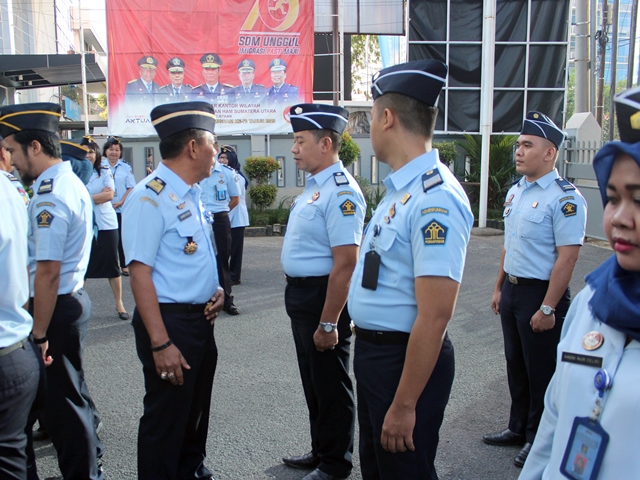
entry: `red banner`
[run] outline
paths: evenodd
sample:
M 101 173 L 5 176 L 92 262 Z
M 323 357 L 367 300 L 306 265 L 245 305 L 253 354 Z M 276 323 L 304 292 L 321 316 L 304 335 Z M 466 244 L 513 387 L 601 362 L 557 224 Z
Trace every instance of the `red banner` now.
M 293 103 L 312 102 L 314 35 L 313 0 L 108 0 L 106 4 L 109 62 L 108 98 L 109 102 L 109 133 L 121 136 L 150 136 L 156 134 L 149 117 L 150 111 L 159 104 L 189 101 L 205 101 L 213 104 L 217 116 L 216 134 L 264 134 L 287 133 L 291 131 L 288 115 L 289 108 Z

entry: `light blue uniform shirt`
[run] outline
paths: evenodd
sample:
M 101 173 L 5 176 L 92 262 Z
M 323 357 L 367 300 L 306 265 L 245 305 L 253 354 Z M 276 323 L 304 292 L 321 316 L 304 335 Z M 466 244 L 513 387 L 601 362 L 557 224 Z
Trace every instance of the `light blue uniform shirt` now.
M 216 161 L 210 177 L 206 178 L 199 183 L 202 190 L 202 195 L 201 200 L 207 210 L 212 213 L 229 212 L 229 207 L 230 197 L 240 196 L 239 188 L 235 179 L 235 171 L 229 167 L 222 164 Z
M 99 230 L 117 230 L 118 226 L 116 213 L 111 201 L 96 205 L 94 203 L 93 210 L 96 224 Z M 115 190 L 114 180 L 109 168 L 102 166 L 100 175 L 92 168 L 92 174 L 86 186 L 90 195 L 100 194 L 105 187 Z
M 504 271 L 508 274 L 518 277 L 548 280 L 558 255 L 557 246 L 582 245 L 585 234 L 587 209 L 585 200 L 577 189 L 565 181 L 565 191 L 556 180 L 560 177 L 556 169 L 528 185 L 524 177 L 508 191 L 503 214 L 505 225 L 505 247 Z
M 296 200 L 292 206 L 288 222 L 281 255 L 281 264 L 286 275 L 293 277 L 327 276 L 333 267 L 333 258 L 331 248 L 346 245 L 360 245 L 362 235 L 365 210 L 365 201 L 359 186 L 340 161 L 312 176 L 308 176 L 305 190 Z
M 239 192 L 239 204 L 229 212 L 229 217 L 231 228 L 245 227 L 249 225 L 249 216 L 246 201 L 246 188 L 245 179 L 234 170 L 237 185 Z
M 119 202 L 129 189 L 134 187 L 136 184 L 135 178 L 133 174 L 131 166 L 121 159 L 112 167 L 107 159 L 103 158 L 101 163 L 109 168 L 114 179 L 115 187 L 114 198 L 111 202 Z M 122 213 L 122 206 L 114 210 L 118 213 Z
M 6 176 L 0 174 L 0 204 L 2 204 L 2 215 L 0 215 L 0 263 L 4 272 L 0 276 L 0 342 L 0 348 L 4 348 L 24 339 L 29 335 L 33 326 L 33 320 L 27 311 L 23 309 L 29 297 L 29 282 L 27 272 L 28 257 L 27 240 L 28 225 L 27 212 L 24 206 L 24 201 Z
M 160 303 L 185 303 L 198 304 L 208 302 L 218 288 L 218 280 L 216 262 L 212 239 L 212 229 L 205 219 L 200 197 L 201 187 L 195 184 L 191 187 L 162 162 L 156 170 L 137 185 L 130 194 L 124 206 L 122 234 L 123 244 L 127 264 L 136 261 L 152 267 L 152 278 Z M 187 254 L 184 249 L 190 241 L 197 243 L 197 250 L 192 254 Z
M 5 175 L 10 181 L 20 195 L 26 208 L 27 208 L 30 202 L 30 199 L 22 184 L 12 173 L 1 171 L 1 173 Z
M 435 149 L 416 158 L 385 179 L 386 195 L 377 208 L 368 226 L 351 282 L 348 300 L 348 309 L 354 323 L 359 327 L 370 330 L 411 332 L 418 312 L 415 289 L 415 278 L 423 276 L 437 276 L 448 277 L 459 283 L 462 278 L 467 247 L 473 222 L 473 216 L 467 196 L 455 177 L 439 160 L 438 153 Z M 381 262 L 377 290 L 362 288 L 364 256 L 373 248 L 379 253 Z M 423 185 L 434 185 L 424 191 Z M 442 183 L 435 185 L 441 179 Z
M 61 261 L 61 268 L 58 295 L 73 293 L 83 287 L 84 278 L 89 260 L 93 233 L 93 205 L 89 194 L 84 184 L 73 172 L 70 162 L 60 162 L 50 167 L 41 174 L 33 185 L 34 194 L 29 209 L 30 232 L 29 237 L 29 251 L 31 291 L 32 295 L 37 261 Z

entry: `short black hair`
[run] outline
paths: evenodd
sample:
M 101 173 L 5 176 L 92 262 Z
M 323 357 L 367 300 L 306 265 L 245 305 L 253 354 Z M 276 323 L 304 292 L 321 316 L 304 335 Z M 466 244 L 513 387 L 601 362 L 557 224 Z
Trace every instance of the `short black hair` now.
M 162 160 L 177 158 L 182 152 L 188 142 L 193 139 L 197 141 L 200 144 L 208 132 L 201 129 L 186 129 L 188 130 L 183 130 L 161 140 L 159 148 Z
M 13 134 L 14 139 L 21 147 L 25 156 L 27 156 L 29 144 L 34 140 L 39 142 L 42 148 L 43 153 L 53 158 L 61 158 L 61 150 L 60 141 L 57 135 L 53 133 L 41 130 L 23 130 Z
M 312 129 L 314 130 L 309 130 L 315 139 L 317 144 L 323 137 L 329 137 L 332 142 L 333 149 L 337 154 L 340 150 L 342 145 L 342 135 L 333 130 L 327 129 Z
M 121 151 L 120 154 L 120 158 L 124 157 L 123 156 L 123 147 L 121 142 L 119 138 L 109 136 L 103 147 L 102 155 L 105 157 L 107 156 L 106 151 L 113 145 L 117 145 L 119 146 Z
M 428 105 L 414 98 L 402 94 L 391 92 L 378 97 L 374 102 L 378 104 L 379 114 L 387 108 L 394 111 L 397 115 L 400 123 L 406 130 L 417 135 L 420 135 L 428 139 L 432 139 L 438 112 L 438 107 Z

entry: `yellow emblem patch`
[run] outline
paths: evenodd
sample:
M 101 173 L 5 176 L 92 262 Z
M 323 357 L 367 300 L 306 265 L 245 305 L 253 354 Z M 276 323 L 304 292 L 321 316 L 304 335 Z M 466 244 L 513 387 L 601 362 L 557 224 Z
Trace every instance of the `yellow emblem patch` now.
M 340 208 L 342 212 L 343 216 L 352 216 L 356 214 L 356 205 L 350 200 L 344 200 L 346 201 L 341 204 Z
M 448 230 L 448 227 L 440 223 L 434 219 L 425 225 L 422 230 L 424 237 L 424 242 L 426 246 L 433 245 L 444 245 L 446 242 L 446 238 Z
M 46 210 L 44 210 L 38 214 L 36 218 L 38 228 L 49 228 L 55 216 Z
M 575 216 L 577 213 L 577 205 L 570 202 L 567 202 L 567 203 L 563 205 L 562 209 L 561 209 L 565 217 Z

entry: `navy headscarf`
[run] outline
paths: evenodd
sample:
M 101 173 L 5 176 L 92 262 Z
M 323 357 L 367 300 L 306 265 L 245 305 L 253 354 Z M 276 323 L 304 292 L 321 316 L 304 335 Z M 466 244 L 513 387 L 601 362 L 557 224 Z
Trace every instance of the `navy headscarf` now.
M 227 145 L 221 146 L 221 155 L 222 153 L 226 154 L 228 161 L 228 166 L 232 168 L 238 172 L 245 182 L 245 189 L 249 183 L 246 177 L 241 171 L 241 166 L 237 156 L 237 154 L 234 148 Z
M 604 323 L 640 342 L 640 271 L 628 271 L 620 267 L 615 254 L 586 277 L 586 281 L 593 289 L 594 293 L 589 303 L 593 315 Z M 616 110 L 620 131 L 621 141 L 606 143 L 594 157 L 593 164 L 604 207 L 607 203 L 606 187 L 616 158 L 622 154 L 627 154 L 640 166 L 640 125 L 634 124 L 633 116 L 640 111 L 640 87 L 622 93 L 616 99 Z

